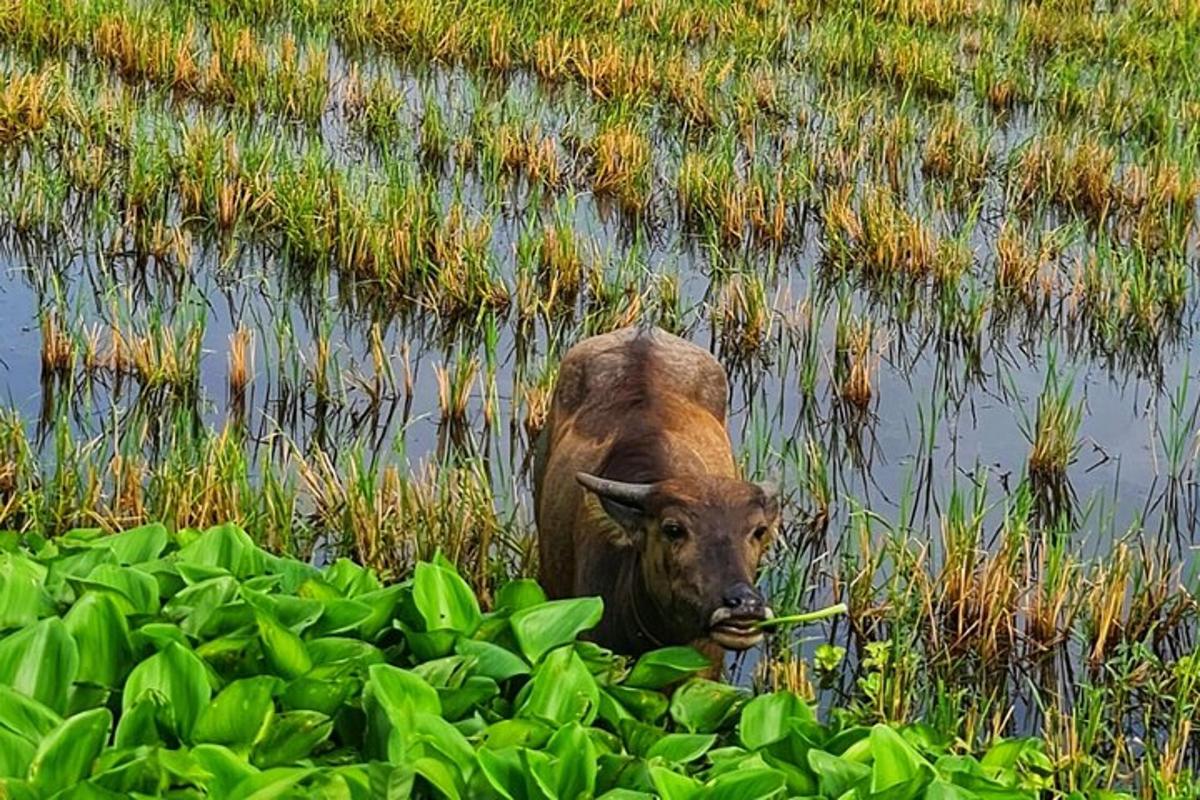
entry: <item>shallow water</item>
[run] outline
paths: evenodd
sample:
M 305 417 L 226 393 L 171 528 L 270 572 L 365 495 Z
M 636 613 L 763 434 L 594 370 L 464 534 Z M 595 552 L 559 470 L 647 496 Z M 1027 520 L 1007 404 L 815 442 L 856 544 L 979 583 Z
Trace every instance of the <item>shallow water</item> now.
M 1075 552 L 1083 559 L 1103 558 L 1129 530 L 1146 530 L 1171 548 L 1183 570 L 1191 572 L 1198 497 L 1193 475 L 1196 430 L 1183 430 L 1185 460 L 1172 484 L 1163 443 L 1172 422 L 1171 396 L 1183 380 L 1200 378 L 1192 364 L 1194 287 L 1183 319 L 1170 326 L 1169 343 L 1151 357 L 1131 360 L 1087 346 L 1076 332 L 1048 317 L 1008 326 L 988 312 L 977 343 L 949 345 L 921 308 L 908 320 L 860 286 L 841 286 L 847 309 L 876 321 L 881 354 L 871 405 L 859 415 L 837 402 L 830 378 L 836 356 L 837 301 L 817 302 L 817 394 L 803 398 L 798 375 L 805 301 L 820 296 L 820 226 L 773 258 L 752 252 L 742 262 L 762 274 L 775 317 L 767 349 L 746 359 L 723 351 L 707 310 L 717 299 L 723 278 L 697 237 L 685 231 L 674 205 L 662 197 L 649 229 L 638 229 L 583 191 L 553 211 L 568 214 L 575 232 L 595 242 L 604 271 L 638 281 L 634 294 L 646 292 L 658 275 L 677 275 L 683 300 L 682 333 L 718 354 L 731 372 L 730 430 L 735 449 L 756 475 L 777 475 L 789 494 L 788 524 L 766 581 L 780 589 L 789 583 L 785 565 L 802 573 L 785 602 L 814 608 L 831 600 L 831 565 L 847 545 L 856 508 L 910 529 L 936 553 L 940 523 L 955 489 L 970 495 L 976 485 L 987 488 L 986 532 L 998 529 L 1006 501 L 1025 472 L 1031 444 L 1026 436 L 1052 359 L 1083 409 L 1077 455 L 1068 470 Z M 521 388 L 591 326 L 578 306 L 565 319 L 520 330 L 512 311 L 495 317 L 498 334 L 493 360 L 482 331 L 439 323 L 427 308 L 378 309 L 333 277 L 292 276 L 281 258 L 264 247 L 244 247 L 232 260 L 200 247 L 183 276 L 157 274 L 78 242 L 60 241 L 26 256 L 14 243 L 0 260 L 0 402 L 20 413 L 47 469 L 53 468 L 55 427 L 64 424 L 76 439 L 107 442 L 134 419 L 167 421 L 144 440 L 122 443 L 154 462 L 179 415 L 217 431 L 236 413 L 228 391 L 230 336 L 242 324 L 254 332 L 253 371 L 245 405 L 249 455 L 254 473 L 281 468 L 281 437 L 302 453 L 327 452 L 335 463 L 352 452 L 365 452 L 371 462 L 415 468 L 444 456 L 436 367 L 476 357 L 482 365 L 469 393 L 467 441 L 486 454 L 499 495 L 529 530 L 531 519 Z M 42 378 L 40 317 L 53 309 L 77 338 L 91 325 L 203 327 L 198 387 L 186 397 L 145 394 L 133 380 L 74 381 L 66 405 L 59 405 L 64 388 Z M 505 195 L 472 176 L 456 186 L 450 165 L 431 172 L 444 198 L 458 196 L 469 211 L 491 219 L 493 262 L 510 289 L 515 281 L 514 253 L 532 201 L 519 178 Z M 798 522 L 811 500 L 798 483 L 795 453 L 812 439 L 827 456 L 832 486 L 831 521 L 816 539 Z M 455 71 L 435 74 L 430 84 L 400 72 L 390 73 L 408 95 L 410 121 L 418 120 L 425 85 L 459 117 L 470 117 L 468 77 Z M 322 145 L 335 162 L 368 174 L 381 160 L 331 112 L 321 127 Z M 385 355 L 399 374 L 407 352 L 414 383 L 374 404 L 365 388 L 373 379 L 371 323 L 379 323 Z M 542 102 L 545 130 L 562 131 L 571 121 L 573 103 L 556 104 L 521 77 L 506 90 L 512 103 Z M 982 223 L 970 239 L 974 281 L 985 287 L 998 226 Z M 330 343 L 329 398 L 313 390 L 318 338 Z M 488 364 L 495 366 L 495 423 L 485 426 Z M 999 146 L 1010 149 L 1028 129 L 1014 122 Z M 1197 400 L 1193 392 L 1173 415 L 1187 420 Z M 639 268 L 617 274 L 616 265 L 632 252 Z M 799 646 L 808 655 L 823 638 L 815 632 Z M 758 655 L 750 654 L 738 667 L 746 680 Z M 317 529 L 312 534 L 327 542 L 344 532 Z M 288 144 L 300 150 L 311 142 L 302 134 Z M 667 147 L 661 170 L 679 156 Z

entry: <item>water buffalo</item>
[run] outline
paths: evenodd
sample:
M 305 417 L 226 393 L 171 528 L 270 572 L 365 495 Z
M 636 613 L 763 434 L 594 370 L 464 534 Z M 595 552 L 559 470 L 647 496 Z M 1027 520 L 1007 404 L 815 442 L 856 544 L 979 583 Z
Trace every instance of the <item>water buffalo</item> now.
M 723 649 L 744 650 L 763 638 L 753 624 L 772 615 L 763 595 L 754 587 L 756 570 L 779 522 L 779 501 L 773 488 L 739 479 L 725 425 L 727 381 L 723 368 L 707 351 L 660 329 L 628 328 L 584 340 L 571 348 L 562 362 L 547 421 L 538 443 L 534 473 L 541 581 L 551 598 L 600 595 L 605 603 L 604 618 L 591 636 L 603 646 L 632 656 L 665 645 L 692 644 L 720 665 Z

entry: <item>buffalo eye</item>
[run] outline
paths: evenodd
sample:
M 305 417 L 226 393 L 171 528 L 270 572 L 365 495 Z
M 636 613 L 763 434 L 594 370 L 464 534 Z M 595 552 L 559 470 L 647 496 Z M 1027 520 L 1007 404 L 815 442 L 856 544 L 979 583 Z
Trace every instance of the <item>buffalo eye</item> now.
M 754 529 L 752 533 L 753 538 L 757 541 L 760 541 L 764 540 L 768 532 L 768 526 L 762 525 Z
M 661 530 L 664 536 L 669 540 L 673 542 L 681 541 L 686 536 L 687 532 L 685 528 L 677 522 L 671 521 L 667 521 L 661 526 Z

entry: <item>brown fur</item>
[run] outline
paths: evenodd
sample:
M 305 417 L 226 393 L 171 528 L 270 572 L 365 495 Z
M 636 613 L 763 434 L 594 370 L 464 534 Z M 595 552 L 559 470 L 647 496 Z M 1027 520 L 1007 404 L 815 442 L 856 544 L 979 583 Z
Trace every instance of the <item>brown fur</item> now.
M 707 351 L 662 331 L 629 328 L 585 340 L 571 349 L 564 359 L 535 465 L 535 496 L 542 584 L 552 598 L 599 594 L 605 601 L 605 616 L 593 637 L 602 645 L 631 655 L 669 644 L 695 643 L 716 660 L 721 652 L 706 636 L 708 619 L 728 587 L 739 582 L 753 583 L 755 571 L 777 521 L 778 507 L 757 485 L 738 479 L 725 422 L 727 383 L 723 369 Z M 575 478 L 581 472 L 627 483 L 654 484 L 653 492 L 634 523 L 618 524 L 593 493 L 584 489 Z M 664 524 L 684 527 L 688 535 L 675 541 L 663 533 Z

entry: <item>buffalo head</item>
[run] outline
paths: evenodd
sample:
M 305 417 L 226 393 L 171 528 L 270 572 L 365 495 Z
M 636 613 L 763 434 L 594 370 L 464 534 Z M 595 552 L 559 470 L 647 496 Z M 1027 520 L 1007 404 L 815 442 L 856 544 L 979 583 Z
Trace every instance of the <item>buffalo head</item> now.
M 727 649 L 742 650 L 756 645 L 763 637 L 754 624 L 772 615 L 764 597 L 754 586 L 757 567 L 779 524 L 779 501 L 774 487 L 720 476 L 700 476 L 665 480 L 653 483 L 623 483 L 579 472 L 577 481 L 597 496 L 606 514 L 619 525 L 619 545 L 637 548 L 642 581 L 653 609 L 634 609 L 645 615 L 649 610 L 668 630 L 653 632 L 660 638 L 683 642 L 707 637 Z

